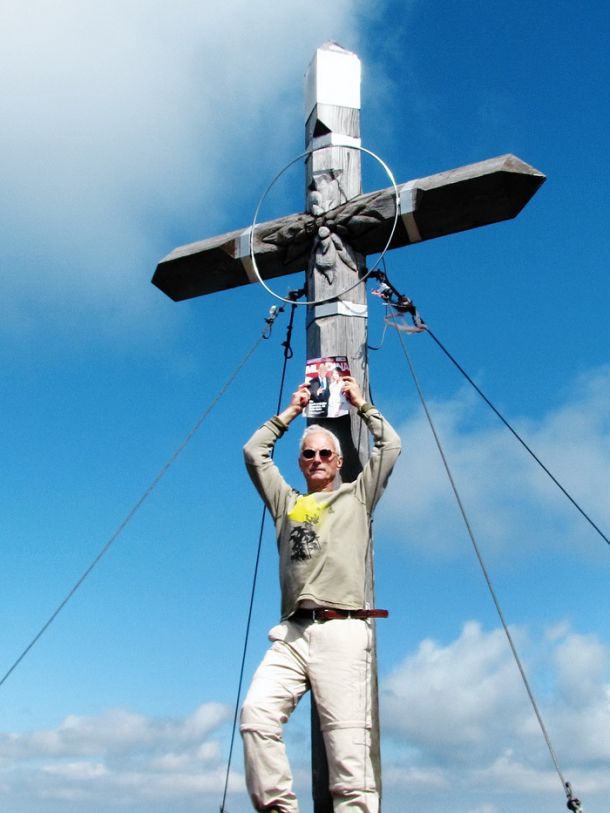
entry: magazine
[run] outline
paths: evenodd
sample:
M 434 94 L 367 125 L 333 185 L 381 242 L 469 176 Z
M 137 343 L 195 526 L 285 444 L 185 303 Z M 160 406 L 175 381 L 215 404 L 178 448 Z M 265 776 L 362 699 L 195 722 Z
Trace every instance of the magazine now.
M 311 359 L 306 362 L 305 379 L 309 386 L 311 394 L 311 398 L 304 414 L 306 418 L 334 418 L 347 414 L 349 410 L 349 405 L 342 391 L 343 382 L 342 377 L 350 374 L 349 364 L 346 356 L 328 356 L 320 358 Z

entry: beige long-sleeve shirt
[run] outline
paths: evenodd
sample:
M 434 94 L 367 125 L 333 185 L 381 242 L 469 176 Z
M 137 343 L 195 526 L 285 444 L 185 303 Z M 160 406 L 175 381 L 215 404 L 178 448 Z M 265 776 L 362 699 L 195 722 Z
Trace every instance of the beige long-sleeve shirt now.
M 271 457 L 274 445 L 287 429 L 278 418 L 273 418 L 257 430 L 244 447 L 246 465 L 251 478 L 266 504 L 275 522 L 279 555 L 279 571 L 282 600 L 281 613 L 283 618 L 289 617 L 301 602 L 340 609 L 356 609 L 365 607 L 365 561 L 370 539 L 370 521 L 372 513 L 384 489 L 400 451 L 400 440 L 396 432 L 376 408 L 366 405 L 358 411 L 374 438 L 374 448 L 363 470 L 354 482 L 342 484 L 336 491 L 303 494 L 287 484 Z

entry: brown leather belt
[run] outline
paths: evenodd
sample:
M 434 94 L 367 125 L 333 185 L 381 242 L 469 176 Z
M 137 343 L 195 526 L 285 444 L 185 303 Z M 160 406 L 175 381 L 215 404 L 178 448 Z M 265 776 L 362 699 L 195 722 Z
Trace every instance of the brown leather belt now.
M 316 622 L 350 618 L 364 620 L 371 618 L 387 618 L 389 614 L 388 610 L 382 609 L 363 609 L 345 610 L 330 608 L 299 608 L 290 616 L 290 620 L 311 620 Z

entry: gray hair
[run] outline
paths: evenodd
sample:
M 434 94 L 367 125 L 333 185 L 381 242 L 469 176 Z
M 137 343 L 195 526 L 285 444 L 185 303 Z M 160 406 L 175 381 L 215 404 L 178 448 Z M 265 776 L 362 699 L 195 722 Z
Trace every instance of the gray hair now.
M 336 454 L 342 457 L 342 451 L 339 439 L 332 431 L 318 424 L 311 424 L 305 429 L 300 442 L 299 451 L 302 452 L 306 440 L 310 434 L 322 432 L 327 435 L 330 439 Z

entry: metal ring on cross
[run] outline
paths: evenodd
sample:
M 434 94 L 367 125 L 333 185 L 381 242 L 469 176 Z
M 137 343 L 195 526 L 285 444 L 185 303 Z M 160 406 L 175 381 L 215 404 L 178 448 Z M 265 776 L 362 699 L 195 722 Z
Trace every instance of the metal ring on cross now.
M 380 264 L 389 248 L 396 229 L 400 212 L 400 197 L 398 189 L 393 173 L 384 161 L 373 152 L 359 145 L 338 143 L 330 145 L 325 144 L 320 146 L 309 148 L 285 165 L 274 177 L 260 199 L 255 211 L 249 237 L 250 259 L 257 280 L 269 294 L 287 304 L 293 304 L 315 306 L 338 299 L 351 291 L 367 279 L 370 275 Z M 358 150 L 372 157 L 382 166 L 389 178 L 393 188 L 395 197 L 395 212 L 394 219 L 388 240 L 376 262 L 369 270 L 352 285 L 340 292 L 322 299 L 314 300 L 299 301 L 281 296 L 271 289 L 262 278 L 257 265 L 254 249 L 254 237 L 258 216 L 262 206 L 272 188 L 285 172 L 295 164 L 318 150 L 327 148 L 330 146 Z

